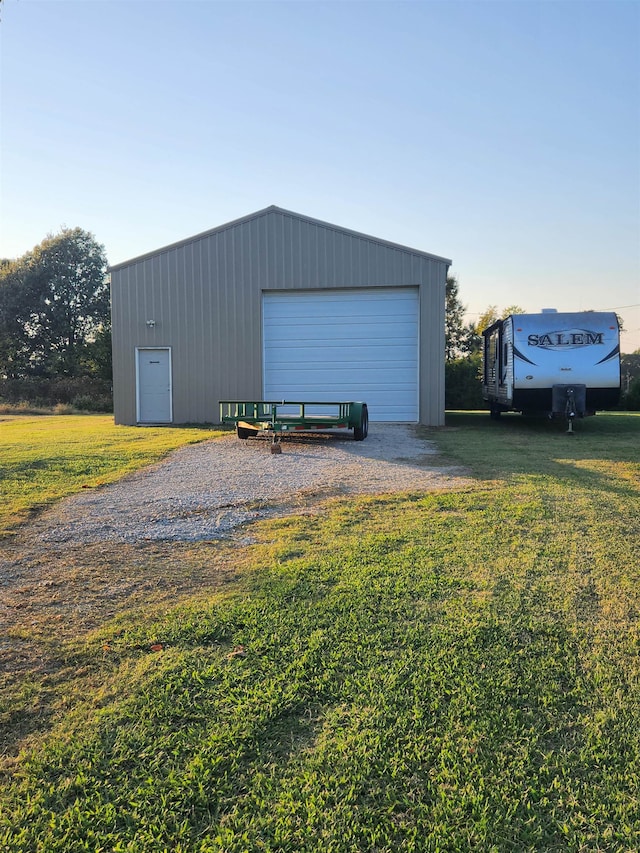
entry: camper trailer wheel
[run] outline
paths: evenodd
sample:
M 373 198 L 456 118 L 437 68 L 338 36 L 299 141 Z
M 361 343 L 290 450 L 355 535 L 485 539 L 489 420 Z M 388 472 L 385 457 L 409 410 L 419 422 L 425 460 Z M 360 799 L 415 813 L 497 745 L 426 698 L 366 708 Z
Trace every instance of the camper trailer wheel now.
M 490 411 L 490 415 L 491 419 L 497 420 L 500 418 L 501 414 L 501 410 L 499 407 L 495 406 L 491 406 Z

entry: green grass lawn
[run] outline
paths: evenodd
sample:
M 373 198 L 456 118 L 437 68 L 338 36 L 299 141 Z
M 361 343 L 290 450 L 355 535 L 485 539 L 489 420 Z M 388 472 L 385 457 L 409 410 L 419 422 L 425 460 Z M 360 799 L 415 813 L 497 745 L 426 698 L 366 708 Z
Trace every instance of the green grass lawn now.
M 39 704 L 43 724 L 5 759 L 0 814 L 0 849 L 10 851 L 117 851 L 154 852 L 329 851 L 638 851 L 640 834 L 640 503 L 638 499 L 640 416 L 624 414 L 600 415 L 579 425 L 573 439 L 552 424 L 463 413 L 449 415 L 447 429 L 425 431 L 447 458 L 469 467 L 475 480 L 462 491 L 330 501 L 322 514 L 263 522 L 254 527 L 255 543 L 228 553 L 243 572 L 236 589 L 149 613 L 125 612 L 93 634 L 60 645 L 46 674 L 22 691 L 20 702 Z M 5 709 L 15 706 L 16 695 L 5 697 Z
M 155 461 L 181 445 L 201 441 L 220 433 L 202 429 L 139 428 L 115 426 L 111 415 L 29 416 L 0 416 L 0 537 L 28 518 L 31 512 L 84 487 L 93 487 L 115 480 L 130 472 Z

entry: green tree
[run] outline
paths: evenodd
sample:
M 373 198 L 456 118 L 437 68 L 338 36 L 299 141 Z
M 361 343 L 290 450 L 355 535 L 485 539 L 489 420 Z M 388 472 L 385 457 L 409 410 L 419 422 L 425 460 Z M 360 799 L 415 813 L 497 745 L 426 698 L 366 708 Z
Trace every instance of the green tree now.
M 640 349 L 633 353 L 621 355 L 620 359 L 622 396 L 621 399 L 621 407 L 629 410 L 636 411 L 640 410 Z
M 451 361 L 458 357 L 464 349 L 467 335 L 467 330 L 463 321 L 465 309 L 459 298 L 458 282 L 455 276 L 449 275 L 446 281 L 445 326 L 445 361 Z
M 512 314 L 519 314 L 526 313 L 526 310 L 515 304 L 505 308 L 500 311 L 495 305 L 491 305 L 486 308 L 484 312 L 479 315 L 477 321 L 473 322 L 468 326 L 467 335 L 467 344 L 466 349 L 471 354 L 480 353 L 482 349 L 482 333 L 498 319 L 503 319 Z
M 85 345 L 82 355 L 81 362 L 83 368 L 83 372 L 95 376 L 100 379 L 111 382 L 112 376 L 112 340 L 110 324 L 105 324 Z
M 16 261 L 3 260 L 0 266 L 0 375 L 12 379 L 22 377 L 30 372 L 30 353 L 31 343 L 29 330 L 32 317 L 31 306 L 36 299 L 33 278 L 30 274 L 28 262 L 23 258 Z
M 109 328 L 109 290 L 106 274 L 107 263 L 104 249 L 89 232 L 76 228 L 63 230 L 58 235 L 50 235 L 30 252 L 18 260 L 0 265 L 0 373 L 12 378 L 32 375 L 49 376 L 76 376 L 86 368 L 83 362 L 87 347 Z
M 481 354 L 477 352 L 445 363 L 445 408 L 450 409 L 457 409 L 476 410 L 484 407 L 480 380 L 481 362 Z
M 446 338 L 445 361 L 445 404 L 447 409 L 476 409 L 482 405 L 481 390 L 478 378 L 480 363 L 480 348 L 479 339 L 475 333 L 472 325 L 465 324 L 463 320 L 465 309 L 460 300 L 457 278 L 450 275 L 447 279 L 446 296 L 446 319 L 445 328 Z
M 511 314 L 525 313 L 524 309 L 516 305 L 511 305 L 500 311 L 497 306 L 491 305 L 478 317 L 477 322 L 461 327 L 461 332 L 455 340 L 455 348 L 451 358 L 448 353 L 445 368 L 445 404 L 447 409 L 477 409 L 483 407 L 481 391 L 482 353 L 482 332 L 498 319 L 507 317 Z M 457 299 L 457 288 L 454 295 Z

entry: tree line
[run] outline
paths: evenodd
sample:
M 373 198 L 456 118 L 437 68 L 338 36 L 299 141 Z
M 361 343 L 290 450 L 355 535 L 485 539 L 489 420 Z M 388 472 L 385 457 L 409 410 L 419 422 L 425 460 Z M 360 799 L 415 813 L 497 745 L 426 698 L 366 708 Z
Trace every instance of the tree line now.
M 57 234 L 48 236 L 32 250 L 16 260 L 0 260 L 0 402 L 18 403 L 23 401 L 46 406 L 60 403 L 95 411 L 112 410 L 112 388 L 110 302 L 105 249 L 92 234 L 80 228 L 64 228 Z M 465 308 L 460 299 L 458 282 L 455 276 L 448 276 L 446 284 L 445 341 L 446 409 L 485 409 L 481 394 L 482 332 L 496 320 L 525 310 L 514 304 L 500 310 L 492 304 L 472 323 L 464 323 Z M 623 405 L 640 411 L 640 355 L 622 355 Z
M 109 288 L 105 249 L 90 233 L 80 228 L 64 228 L 57 234 L 48 236 L 32 250 L 16 260 L 0 259 L 0 399 L 13 403 L 25 401 L 47 406 L 66 402 L 83 409 L 111 409 L 111 341 Z

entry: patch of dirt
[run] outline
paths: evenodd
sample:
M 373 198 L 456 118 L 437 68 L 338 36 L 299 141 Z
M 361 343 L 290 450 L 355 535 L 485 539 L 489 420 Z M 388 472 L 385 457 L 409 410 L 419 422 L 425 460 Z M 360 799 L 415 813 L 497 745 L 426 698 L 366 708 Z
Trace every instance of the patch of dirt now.
M 72 545 L 53 549 L 33 548 L 15 540 L 0 546 L 0 555 L 5 574 L 0 609 L 0 681 L 8 685 L 26 671 L 44 673 L 49 672 L 52 648 L 97 628 L 122 612 L 174 606 L 182 600 L 203 593 L 219 592 L 238 581 L 241 575 L 241 565 L 233 542 L 161 543 L 141 543 L 133 545 L 108 543 L 79 547 Z
M 251 542 L 251 522 L 269 516 L 317 512 L 326 498 L 345 495 L 427 491 L 462 488 L 470 482 L 460 469 L 438 466 L 437 450 L 412 426 L 374 424 L 366 441 L 356 443 L 351 436 L 299 436 L 283 441 L 283 454 L 271 454 L 267 440 L 241 441 L 232 436 L 182 448 L 163 461 L 109 486 L 74 495 L 40 514 L 0 544 L 0 677 L 11 684 L 26 670 L 44 673 L 51 664 L 51 649 L 69 638 L 83 636 L 123 611 L 171 606 L 200 592 L 220 591 L 240 577 L 243 547 Z

